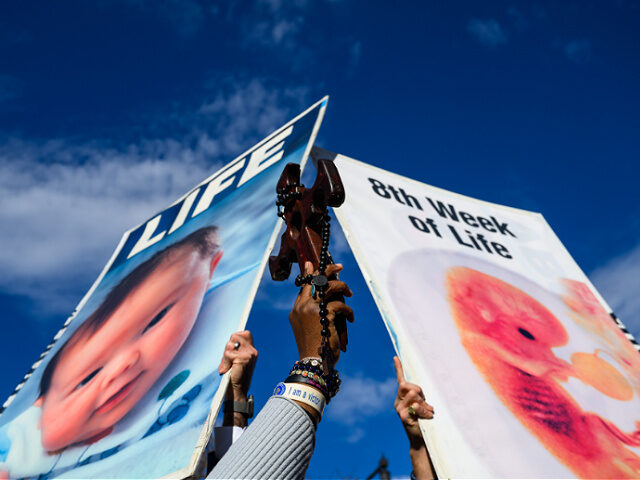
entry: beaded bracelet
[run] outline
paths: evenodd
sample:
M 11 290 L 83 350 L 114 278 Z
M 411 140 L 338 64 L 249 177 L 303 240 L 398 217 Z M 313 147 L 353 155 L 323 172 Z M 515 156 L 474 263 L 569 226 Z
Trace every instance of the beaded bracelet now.
M 293 366 L 291 370 L 304 370 L 311 371 L 321 376 L 325 375 L 324 374 L 322 362 L 315 359 L 304 358 L 306 359 L 296 361 Z
M 311 372 L 306 371 L 302 370 L 292 370 L 289 374 L 289 376 L 300 376 L 308 378 L 313 381 L 321 385 L 323 389 L 327 390 L 327 385 L 325 379 L 320 376 Z
M 320 384 L 307 376 L 304 376 L 300 374 L 292 374 L 285 379 L 285 383 L 301 383 L 309 385 L 315 388 L 319 391 L 328 399 L 329 399 L 328 391 L 325 385 Z
M 337 370 L 332 370 L 328 376 L 323 377 L 327 385 L 327 389 L 329 394 L 329 397 L 332 398 L 336 395 L 340 388 L 341 381 L 339 377 L 339 374 Z
M 292 368 L 289 372 L 289 376 L 294 375 L 300 375 L 310 378 L 321 385 L 322 385 L 323 389 L 327 389 L 326 381 L 323 377 L 323 372 L 321 367 L 317 365 L 304 364 L 300 362 L 295 362 Z
M 304 377 L 309 378 L 323 387 L 322 389 L 327 399 L 327 403 L 338 393 L 341 382 L 337 370 L 332 370 L 329 375 L 324 375 L 324 371 L 322 367 L 322 361 L 312 357 L 307 357 L 294 363 L 293 367 L 289 374 L 290 375 L 301 375 Z M 302 383 L 308 383 L 305 379 L 301 379 Z

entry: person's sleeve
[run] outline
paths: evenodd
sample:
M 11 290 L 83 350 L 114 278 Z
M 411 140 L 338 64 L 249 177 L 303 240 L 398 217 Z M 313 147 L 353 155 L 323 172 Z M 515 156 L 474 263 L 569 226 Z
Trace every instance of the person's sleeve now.
M 286 398 L 274 396 L 270 398 L 259 414 L 238 440 L 232 445 L 207 478 L 212 479 L 260 479 L 267 478 L 290 479 L 303 479 L 313 452 L 315 443 L 315 428 L 308 414 L 296 403 Z

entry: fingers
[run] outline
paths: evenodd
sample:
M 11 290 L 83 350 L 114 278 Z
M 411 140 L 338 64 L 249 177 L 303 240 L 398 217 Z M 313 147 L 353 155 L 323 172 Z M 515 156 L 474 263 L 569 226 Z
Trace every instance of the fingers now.
M 225 355 L 223 355 L 223 357 L 218 368 L 218 371 L 220 375 L 224 374 L 225 373 L 230 369 L 232 365 L 232 361 Z
M 252 333 L 248 330 L 242 330 L 244 331 L 235 332 L 230 338 L 230 342 L 233 342 L 238 341 L 241 345 L 245 342 L 253 346 L 254 345 L 253 340 Z
M 402 421 L 406 423 L 412 419 L 422 418 L 423 419 L 432 419 L 434 415 L 434 408 L 429 404 L 415 392 L 411 392 L 410 394 L 402 399 L 396 399 L 394 406 Z
M 419 386 L 405 381 L 403 385 L 399 388 L 398 392 L 398 396 L 401 401 L 409 402 L 422 401 L 426 400 L 424 394 L 422 390 Z
M 398 390 L 396 399 L 394 405 L 399 416 L 405 423 L 410 417 L 429 419 L 433 418 L 434 412 L 434 408 L 426 402 L 424 392 L 420 386 L 406 381 L 402 365 L 398 357 L 394 355 L 394 364 L 398 385 Z M 411 406 L 416 415 L 410 415 L 409 411 Z
M 418 418 L 433 418 L 434 408 L 426 402 L 423 395 L 421 390 L 419 391 L 413 388 L 401 402 L 408 410 L 409 406 L 413 406 L 413 408 Z
M 301 301 L 305 297 L 311 297 L 311 284 L 303 284 L 299 293 L 298 297 Z M 312 275 L 314 272 L 313 264 L 308 260 L 305 264 L 303 274 L 306 275 Z
M 420 386 L 406 381 L 404 375 L 401 363 L 398 357 L 394 357 L 394 364 L 399 387 L 394 405 L 397 412 L 403 422 L 410 424 L 412 419 L 420 418 L 427 419 L 433 418 L 434 414 L 434 408 L 426 402 L 424 394 Z
M 325 298 L 329 298 L 341 295 L 345 297 L 350 297 L 354 294 L 350 289 L 345 282 L 337 280 L 331 280 L 325 294 Z
M 354 322 L 354 314 L 352 308 L 348 306 L 341 301 L 334 301 L 327 304 L 327 317 L 332 323 L 335 328 L 337 334 L 340 350 L 346 352 L 348 341 L 348 337 L 345 319 Z
M 426 399 L 422 390 L 418 385 L 406 381 L 406 380 L 399 384 L 398 393 L 398 398 L 402 400 L 402 399 L 407 398 L 415 398 Z
M 405 382 L 405 376 L 404 378 L 403 368 L 401 363 L 399 357 L 395 356 L 393 358 L 397 379 L 398 385 L 400 385 Z
M 334 276 L 335 279 L 329 281 L 329 285 L 325 294 L 327 299 L 340 295 L 347 297 L 351 297 L 353 294 L 349 287 L 343 282 L 337 280 L 337 273 L 343 270 L 342 264 L 330 264 L 325 269 L 325 275 L 328 279 Z M 306 261 L 304 269 L 304 275 L 317 275 L 318 271 L 314 269 L 312 262 Z M 304 296 L 311 297 L 311 293 L 312 289 L 310 284 L 306 284 L 301 287 L 300 296 Z
M 325 271 L 325 276 L 330 277 L 337 274 L 344 269 L 342 264 L 331 264 L 326 266 Z M 306 261 L 304 268 L 304 275 L 313 275 L 318 273 L 318 272 L 310 261 Z
M 311 276 L 314 272 L 314 270 L 312 262 L 308 261 L 305 262 L 304 274 L 306 275 L 311 274 Z
M 329 264 L 325 269 L 325 274 L 328 278 L 335 275 L 337 280 L 337 274 L 344 269 L 342 264 Z
M 342 302 L 338 301 L 334 301 L 327 304 L 328 318 L 333 321 L 336 315 L 342 316 L 351 322 L 355 321 L 354 320 L 354 314 L 352 308 L 348 306 Z
M 432 406 L 428 404 L 424 401 L 416 402 L 411 404 L 415 413 L 415 418 L 428 419 L 432 419 L 434 415 L 434 410 Z M 407 406 L 407 411 L 409 410 Z
M 228 342 L 226 343 L 221 362 L 218 368 L 218 372 L 222 374 L 226 373 L 233 365 L 238 363 L 245 364 L 253 362 L 257 359 L 258 353 L 253 344 L 253 337 L 249 330 L 245 330 L 232 334 Z

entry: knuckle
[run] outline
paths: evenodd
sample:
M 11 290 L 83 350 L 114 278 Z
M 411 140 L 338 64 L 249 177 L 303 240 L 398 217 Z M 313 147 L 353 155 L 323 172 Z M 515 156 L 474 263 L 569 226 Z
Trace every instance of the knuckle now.
M 418 394 L 417 394 L 415 390 L 409 390 L 407 393 L 406 398 L 411 400 L 412 402 L 416 402 L 420 400 L 420 398 Z

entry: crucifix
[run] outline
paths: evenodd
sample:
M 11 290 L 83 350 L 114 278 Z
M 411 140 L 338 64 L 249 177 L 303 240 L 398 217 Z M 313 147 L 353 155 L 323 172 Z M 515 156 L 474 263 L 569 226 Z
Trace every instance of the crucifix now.
M 344 202 L 345 194 L 341 178 L 333 161 L 320 158 L 317 162 L 317 176 L 312 188 L 307 188 L 300 183 L 300 166 L 296 164 L 287 164 L 277 184 L 277 197 L 278 215 L 283 218 L 286 224 L 286 229 L 282 235 L 279 254 L 269 257 L 269 268 L 273 280 L 280 281 L 286 280 L 290 276 L 292 264 L 298 263 L 301 273 L 296 279 L 296 285 L 311 283 L 313 291 L 319 295 L 323 339 L 320 354 L 324 361 L 325 374 L 329 374 L 328 365 L 332 365 L 332 354 L 327 341 L 329 334 L 324 295 L 329 280 L 325 275 L 326 266 L 334 262 L 328 250 L 330 234 L 328 207 L 339 207 Z M 348 341 L 345 318 L 338 316 L 333 320 L 340 342 L 340 349 L 345 352 Z M 302 275 L 306 261 L 310 261 L 318 273 L 307 278 Z

